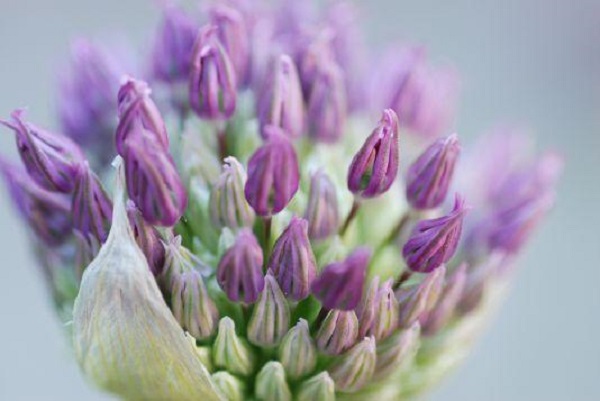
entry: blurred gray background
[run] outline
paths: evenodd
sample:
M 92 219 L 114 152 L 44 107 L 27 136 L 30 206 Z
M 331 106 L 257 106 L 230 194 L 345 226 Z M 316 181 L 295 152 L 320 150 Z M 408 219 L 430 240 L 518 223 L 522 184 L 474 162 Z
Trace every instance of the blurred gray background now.
M 515 401 L 600 400 L 600 148 L 600 2 L 580 0 L 412 0 L 365 0 L 365 19 L 373 43 L 400 37 L 425 43 L 434 57 L 454 62 L 463 75 L 464 87 L 458 127 L 462 137 L 472 137 L 497 122 L 524 122 L 535 131 L 542 147 L 555 147 L 566 155 L 568 165 L 555 211 L 522 258 L 521 268 L 511 295 L 466 364 L 431 396 L 432 401 L 510 400 Z M 157 15 L 154 2 L 145 0 L 0 0 L 0 116 L 5 117 L 14 107 L 27 105 L 32 119 L 45 126 L 53 123 L 54 74 L 68 47 L 69 39 L 77 35 L 101 36 L 118 31 L 128 34 L 136 44 L 146 44 Z M 85 383 L 71 359 L 27 247 L 25 233 L 4 196 L 0 196 L 0 400 L 87 401 L 111 399 L 96 393 Z M 13 136 L 6 132 L 0 135 L 0 152 L 14 154 Z

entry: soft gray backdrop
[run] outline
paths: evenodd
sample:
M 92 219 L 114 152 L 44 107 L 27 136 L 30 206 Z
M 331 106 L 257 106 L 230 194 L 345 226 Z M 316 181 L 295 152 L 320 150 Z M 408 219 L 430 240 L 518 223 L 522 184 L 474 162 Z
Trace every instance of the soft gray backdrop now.
M 600 399 L 600 215 L 600 95 L 600 3 L 594 0 L 412 0 L 363 0 L 372 41 L 402 36 L 425 43 L 436 57 L 453 61 L 464 75 L 464 89 L 459 121 L 459 134 L 470 138 L 496 121 L 527 122 L 544 146 L 555 146 L 566 155 L 568 164 L 557 208 L 526 254 L 511 296 L 465 366 L 432 395 L 431 400 L 592 401 Z M 157 16 L 150 0 L 0 0 L 0 116 L 5 117 L 16 106 L 29 105 L 31 118 L 43 124 L 52 124 L 54 73 L 62 55 L 66 53 L 69 38 L 79 34 L 96 36 L 117 31 L 127 32 L 135 43 L 147 43 L 149 29 Z M 0 196 L 0 400 L 21 401 L 109 400 L 89 389 L 72 361 L 26 246 L 25 232 L 5 199 Z M 6 132 L 0 135 L 0 152 L 14 153 L 13 136 Z

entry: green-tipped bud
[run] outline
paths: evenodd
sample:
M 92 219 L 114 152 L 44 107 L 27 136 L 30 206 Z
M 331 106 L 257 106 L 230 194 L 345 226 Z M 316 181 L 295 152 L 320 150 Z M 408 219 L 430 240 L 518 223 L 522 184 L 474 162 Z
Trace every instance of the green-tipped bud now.
M 255 393 L 258 400 L 263 401 L 292 401 L 292 396 L 291 391 L 286 381 L 284 368 L 279 362 L 271 361 L 264 365 L 264 366 L 258 374 L 256 378 L 256 386 Z
M 255 364 L 255 360 L 254 355 L 248 345 L 242 339 L 238 337 L 235 331 L 235 323 L 230 317 L 225 317 L 220 320 L 217 335 L 213 345 L 213 362 L 216 367 L 225 369 L 232 373 L 246 376 L 251 374 L 254 370 Z
M 304 376 L 312 372 L 316 366 L 317 360 L 317 349 L 311 337 L 308 324 L 306 320 L 300 319 L 298 323 L 291 329 L 288 332 L 284 337 L 279 348 L 279 359 L 284 367 L 287 374 L 291 379 L 295 380 Z
M 353 393 L 359 390 L 367 384 L 374 374 L 376 365 L 376 350 L 375 339 L 372 337 L 366 337 L 338 359 L 328 370 L 335 384 L 337 391 Z
M 288 303 L 276 280 L 270 272 L 265 277 L 265 283 L 264 288 L 259 297 L 258 301 L 255 305 L 249 322 L 247 335 L 250 342 L 256 345 L 268 347 L 277 346 L 288 330 L 290 326 L 290 321 L 291 315 Z
M 446 269 L 443 265 L 427 275 L 421 283 L 403 288 L 399 289 L 396 294 L 400 307 L 399 326 L 403 328 L 409 327 L 422 316 L 431 310 L 437 303 L 443 287 Z
M 410 328 L 396 332 L 390 337 L 378 344 L 376 353 L 377 357 L 376 366 L 376 372 L 374 376 L 375 381 L 385 378 L 395 370 L 403 367 L 407 361 L 410 361 L 415 354 L 419 347 L 420 327 L 419 323 L 415 322 Z
M 108 238 L 97 256 L 84 272 L 78 297 L 75 301 L 73 313 L 73 344 L 76 357 L 83 371 L 99 386 L 127 400 L 136 401 L 171 401 L 220 400 L 219 396 L 206 369 L 195 354 L 195 350 L 164 301 L 144 255 L 136 243 L 126 215 L 123 184 L 118 179 L 118 187 L 115 198 L 112 226 Z
M 328 372 L 322 372 L 303 382 L 298 390 L 297 401 L 335 401 L 335 384 Z
M 245 387 L 243 382 L 239 379 L 229 373 L 224 371 L 220 371 L 212 375 L 211 377 L 220 394 L 221 394 L 224 400 L 231 401 L 245 401 L 244 395 L 245 393 Z
M 353 346 L 356 341 L 358 333 L 358 320 L 354 311 L 350 311 L 330 310 L 319 328 L 316 338 L 317 346 L 320 351 L 326 354 L 333 355 L 338 355 Z
M 386 281 L 383 285 L 379 286 L 379 278 L 375 276 L 370 286 L 359 306 L 357 313 L 359 318 L 359 338 L 373 335 L 377 341 L 387 338 L 398 327 L 399 313 L 399 305 L 392 288 L 392 281 Z

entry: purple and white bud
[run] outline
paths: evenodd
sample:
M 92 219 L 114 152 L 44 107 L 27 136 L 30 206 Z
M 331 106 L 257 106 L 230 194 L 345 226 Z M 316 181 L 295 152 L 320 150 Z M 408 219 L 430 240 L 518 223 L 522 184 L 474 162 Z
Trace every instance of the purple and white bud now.
M 79 166 L 85 160 L 78 146 L 67 137 L 57 135 L 44 130 L 24 120 L 24 110 L 18 109 L 11 113 L 11 121 L 0 120 L 0 123 L 11 129 L 15 132 L 18 151 L 22 161 L 28 173 L 36 183 L 49 191 L 55 192 L 70 193 L 73 189 Z
M 200 118 L 215 120 L 222 120 L 230 118 L 235 111 L 237 98 L 237 82 L 235 72 L 230 58 L 223 45 L 218 38 L 217 27 L 213 25 L 207 25 L 201 29 L 195 42 L 192 57 L 192 64 L 189 83 L 190 106 Z
M 366 271 L 368 265 L 371 257 L 371 251 L 365 247 L 360 247 L 355 250 L 343 261 L 333 263 L 326 266 L 323 270 L 320 275 L 313 283 L 311 289 L 316 298 L 320 300 L 325 308 L 330 309 L 336 309 L 348 311 L 355 309 L 359 303 L 362 297 Z
M 418 322 L 412 323 L 412 325 L 405 329 L 397 331 L 391 336 L 382 342 L 377 344 L 376 371 L 374 377 L 375 380 L 383 379 L 393 372 L 398 370 L 402 366 L 406 366 L 406 364 L 416 353 L 420 344 L 420 326 Z
M 145 220 L 150 224 L 170 227 L 176 224 L 183 214 L 187 205 L 187 197 L 184 185 L 171 157 L 164 148 L 162 144 L 157 142 L 149 132 L 145 131 L 127 141 L 124 157 L 125 163 L 125 171 L 128 194 L 140 210 Z
M 455 165 L 458 159 L 460 149 L 457 135 L 453 134 L 445 138 L 441 138 L 428 147 L 408 169 L 407 177 L 406 192 L 407 198 L 412 207 L 416 209 L 430 209 L 438 207 L 443 203 L 445 199 L 454 174 Z
M 324 239 L 336 233 L 340 224 L 340 219 L 337 192 L 335 185 L 327 175 L 321 169 L 312 175 L 307 207 L 304 218 L 308 221 L 308 231 L 310 239 Z
M 130 138 L 141 135 L 148 136 L 158 144 L 167 152 L 169 148 L 169 139 L 165 124 L 160 112 L 154 102 L 150 97 L 151 91 L 146 82 L 129 77 L 122 84 L 118 93 L 118 106 L 119 122 L 116 133 L 116 147 L 118 152 L 121 156 L 125 156 L 127 144 Z
M 259 216 L 270 216 L 278 213 L 286 207 L 298 190 L 300 178 L 298 160 L 293 146 L 279 127 L 269 126 L 265 128 L 268 135 L 265 143 L 255 151 L 248 161 L 248 179 L 245 186 L 245 195 L 248 202 Z
M 399 319 L 399 327 L 406 328 L 412 325 L 416 322 L 423 316 L 434 308 L 440 298 L 445 278 L 446 270 L 445 266 L 441 266 L 426 276 L 421 283 L 401 288 L 395 292 L 399 305 L 400 312 Z
M 320 66 L 315 74 L 308 98 L 308 107 L 307 111 L 308 131 L 310 137 L 317 142 L 334 143 L 340 139 L 344 132 L 347 115 L 347 102 L 345 89 L 343 72 L 335 63 L 331 62 Z
M 291 299 L 295 301 L 299 301 L 306 298 L 310 293 L 311 286 L 316 276 L 316 261 L 310 243 L 308 236 L 308 224 L 306 220 L 297 217 L 293 217 L 288 226 L 274 244 L 272 253 L 269 260 L 268 267 L 272 271 L 284 294 Z
M 437 303 L 434 308 L 420 319 L 424 335 L 432 335 L 438 332 L 447 325 L 454 315 L 455 311 L 464 291 L 467 278 L 467 265 L 464 263 L 459 266 L 447 280 Z
M 390 109 L 385 109 L 378 125 L 354 157 L 348 171 L 348 187 L 351 192 L 366 198 L 371 198 L 380 195 L 388 190 L 394 182 L 398 173 L 399 159 L 398 136 L 398 119 L 396 113 Z
M 330 310 L 320 326 L 315 338 L 317 347 L 322 353 L 329 355 L 340 355 L 355 344 L 358 336 L 359 323 L 355 311 Z
M 273 60 L 273 71 L 268 73 L 265 77 L 257 111 L 261 132 L 264 138 L 266 133 L 264 131 L 267 126 L 272 125 L 280 127 L 284 132 L 292 138 L 297 138 L 302 135 L 304 128 L 304 105 L 298 72 L 294 63 L 290 56 L 286 55 L 281 55 Z
M 248 340 L 253 344 L 258 346 L 269 347 L 277 346 L 288 331 L 290 326 L 291 314 L 288 303 L 280 287 L 270 271 L 264 278 L 264 287 L 255 305 L 248 323 L 247 334 Z
M 87 162 L 80 164 L 80 169 L 76 179 L 73 191 L 71 208 L 73 217 L 73 226 L 84 238 L 89 239 L 93 237 L 101 244 L 106 241 L 112 220 L 112 202 L 103 187 L 99 179 L 89 166 Z
M 243 301 L 245 303 L 250 304 L 256 302 L 265 285 L 265 281 L 262 270 L 263 260 L 263 252 L 254 235 L 250 229 L 245 228 L 240 231 L 237 236 L 234 245 L 226 251 L 218 265 L 217 272 L 217 281 L 222 290 L 226 293 L 229 299 L 235 302 Z
M 429 273 L 451 259 L 456 251 L 461 236 L 464 217 L 468 209 L 465 205 L 464 199 L 457 194 L 455 200 L 454 208 L 448 215 L 438 218 L 420 221 L 413 230 L 409 239 L 403 248 L 403 256 L 410 270 L 414 272 L 425 273 Z
M 160 276 L 163 272 L 165 261 L 165 248 L 162 242 L 160 234 L 156 228 L 146 222 L 143 217 L 141 212 L 132 200 L 128 200 L 126 207 L 130 225 L 131 227 L 137 244 L 144 254 L 152 271 L 155 276 Z
M 339 359 L 335 361 L 328 369 L 328 371 L 336 386 L 336 390 L 343 393 L 353 393 L 359 390 L 368 384 L 375 372 L 376 364 L 376 340 L 372 337 L 365 337 L 362 341 L 357 344 Z
M 378 276 L 372 282 L 357 309 L 357 313 L 359 320 L 359 338 L 369 336 L 373 336 L 378 341 L 382 340 L 390 336 L 393 331 L 397 328 L 399 316 L 399 305 L 394 293 L 392 286 L 392 282 L 389 280 L 380 285 Z

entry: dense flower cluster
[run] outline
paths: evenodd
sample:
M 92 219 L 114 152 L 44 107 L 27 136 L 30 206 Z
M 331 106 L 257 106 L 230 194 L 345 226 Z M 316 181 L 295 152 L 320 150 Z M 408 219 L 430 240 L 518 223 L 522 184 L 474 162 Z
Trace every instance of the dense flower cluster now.
M 2 160 L 0 167 L 10 195 L 30 230 L 31 238 L 61 316 L 71 324 L 75 354 L 84 372 L 102 388 L 130 401 L 262 400 L 268 401 L 401 400 L 420 394 L 460 361 L 507 279 L 516 255 L 552 205 L 562 162 L 554 152 L 534 157 L 513 130 L 504 129 L 487 136 L 459 161 L 461 146 L 457 135 L 450 132 L 458 85 L 454 70 L 433 65 L 419 46 L 396 47 L 379 56 L 370 55 L 359 30 L 357 10 L 344 1 L 332 1 L 321 15 L 307 2 L 284 1 L 273 9 L 254 1 L 224 0 L 212 3 L 201 17 L 168 4 L 148 55 L 147 75 L 126 68 L 107 50 L 85 40 L 75 43 L 70 66 L 60 80 L 60 135 L 29 123 L 22 109 L 0 122 L 14 132 L 21 165 Z

